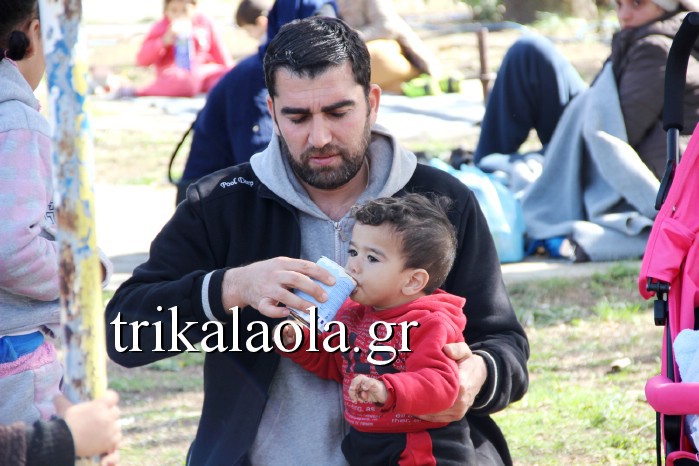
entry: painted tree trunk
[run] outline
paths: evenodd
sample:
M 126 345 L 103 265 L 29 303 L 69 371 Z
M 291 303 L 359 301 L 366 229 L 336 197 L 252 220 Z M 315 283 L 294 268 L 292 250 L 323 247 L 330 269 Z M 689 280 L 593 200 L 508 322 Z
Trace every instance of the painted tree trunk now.
M 66 395 L 73 402 L 83 401 L 100 396 L 106 389 L 106 353 L 104 341 L 105 335 L 100 282 L 102 273 L 96 245 L 93 181 L 92 139 L 85 104 L 87 90 L 86 71 L 86 45 L 81 33 L 82 4 L 80 0 L 39 0 L 44 52 L 46 57 L 49 107 L 49 117 L 53 132 L 54 201 L 56 205 L 60 256 L 60 297 L 62 320 Z

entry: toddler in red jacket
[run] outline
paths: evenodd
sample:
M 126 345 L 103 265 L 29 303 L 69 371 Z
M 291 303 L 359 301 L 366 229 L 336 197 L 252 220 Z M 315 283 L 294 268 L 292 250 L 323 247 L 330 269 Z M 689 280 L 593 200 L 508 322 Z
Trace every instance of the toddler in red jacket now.
M 315 347 L 307 329 L 302 333 L 286 322 L 282 334 L 285 349 L 279 351 L 316 375 L 342 383 L 346 419 L 351 430 L 342 442 L 342 451 L 351 465 L 381 464 L 422 465 L 450 462 L 464 465 L 467 430 L 458 422 L 450 424 L 425 421 L 416 416 L 438 412 L 452 406 L 459 393 L 458 365 L 441 351 L 445 344 L 464 341 L 463 335 L 466 319 L 463 310 L 465 299 L 439 290 L 452 267 L 456 249 L 455 231 L 446 214 L 448 200 L 440 198 L 432 200 L 418 194 L 409 194 L 399 198 L 380 198 L 355 208 L 353 214 L 355 220 L 346 270 L 358 284 L 335 318 L 336 324 L 329 324 Z

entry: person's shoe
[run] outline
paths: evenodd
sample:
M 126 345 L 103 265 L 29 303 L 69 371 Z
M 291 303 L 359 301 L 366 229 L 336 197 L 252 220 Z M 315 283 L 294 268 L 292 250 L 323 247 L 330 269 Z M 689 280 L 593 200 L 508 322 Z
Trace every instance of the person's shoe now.
M 569 236 L 564 239 L 560 247 L 560 252 L 563 257 L 566 257 L 574 263 L 581 263 L 590 261 L 590 257 L 584 250 L 573 238 Z
M 427 74 L 423 74 L 419 76 L 401 84 L 401 89 L 404 95 L 411 97 L 418 97 L 430 95 L 437 95 L 442 93 L 438 82 L 429 75 Z
M 439 80 L 440 90 L 444 93 L 460 93 L 462 87 L 463 77 L 452 74 Z
M 554 237 L 545 239 L 532 240 L 529 245 L 526 252 L 529 255 L 547 256 L 554 259 L 569 258 L 569 250 L 567 249 L 569 246 L 568 239 L 562 236 L 558 237 Z
M 451 152 L 449 162 L 451 166 L 457 170 L 461 168 L 461 165 L 469 165 L 473 164 L 473 152 L 469 150 L 459 147 L 455 147 Z

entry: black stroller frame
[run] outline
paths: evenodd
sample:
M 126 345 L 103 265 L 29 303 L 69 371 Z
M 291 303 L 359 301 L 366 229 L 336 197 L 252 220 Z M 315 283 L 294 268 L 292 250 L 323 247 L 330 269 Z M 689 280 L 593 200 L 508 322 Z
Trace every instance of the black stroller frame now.
M 695 414 L 691 413 L 678 414 L 672 410 L 666 410 L 658 400 L 671 394 L 672 385 L 681 384 L 673 351 L 673 337 L 679 329 L 672 329 L 670 314 L 679 310 L 669 308 L 668 295 L 673 292 L 669 283 L 652 277 L 647 277 L 646 290 L 655 294 L 654 309 L 654 320 L 656 325 L 664 327 L 662 374 L 649 380 L 646 386 L 646 397 L 656 411 L 656 445 L 658 465 L 695 466 L 699 465 L 699 456 L 692 448 L 683 426 L 684 414 Z M 660 210 L 670 190 L 680 158 L 679 135 L 683 128 L 684 105 L 683 101 L 687 70 L 690 53 L 699 34 L 699 12 L 689 12 L 685 18 L 673 41 L 667 61 L 665 77 L 665 101 L 663 111 L 663 124 L 667 134 L 667 161 L 664 175 L 660 185 L 655 207 Z M 694 312 L 694 328 L 699 327 L 699 307 Z

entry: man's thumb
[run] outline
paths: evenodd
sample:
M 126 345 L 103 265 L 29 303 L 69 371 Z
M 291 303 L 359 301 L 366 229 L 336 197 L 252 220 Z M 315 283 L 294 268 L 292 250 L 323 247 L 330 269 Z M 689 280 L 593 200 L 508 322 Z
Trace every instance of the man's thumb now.
M 444 345 L 443 350 L 446 356 L 458 362 L 468 358 L 472 355 L 470 348 L 465 343 L 458 342 L 454 343 L 448 343 Z

